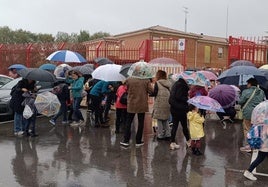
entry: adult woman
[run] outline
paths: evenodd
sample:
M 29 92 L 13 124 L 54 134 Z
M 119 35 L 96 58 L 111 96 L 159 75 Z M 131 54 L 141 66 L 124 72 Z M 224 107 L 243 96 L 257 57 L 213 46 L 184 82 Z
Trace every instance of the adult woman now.
M 165 71 L 159 70 L 156 74 L 156 81 L 153 94 L 150 95 L 155 97 L 155 98 L 152 117 L 153 119 L 157 119 L 158 132 L 157 139 L 160 140 L 166 139 L 170 139 L 171 134 L 170 133 L 170 129 L 168 124 L 168 120 L 170 116 L 170 106 L 168 102 L 168 101 L 170 94 L 171 85 L 170 81 L 167 80 L 167 75 Z
M 82 114 L 80 110 L 80 106 L 82 99 L 82 94 L 84 83 L 84 77 L 82 77 L 80 73 L 76 71 L 73 71 L 72 73 L 72 77 L 71 86 L 69 86 L 69 88 L 71 91 L 71 92 L 73 99 L 73 106 L 74 118 L 74 122 L 70 125 L 73 126 L 80 125 L 84 123 L 84 119 Z
M 177 149 L 181 146 L 175 143 L 176 132 L 178 127 L 179 121 L 181 124 L 183 129 L 183 133 L 185 137 L 187 142 L 187 146 L 190 146 L 190 138 L 189 131 L 187 125 L 187 120 L 188 104 L 187 102 L 188 98 L 188 94 L 189 88 L 185 80 L 181 78 L 175 82 L 171 89 L 171 93 L 169 99 L 169 103 L 171 107 L 170 109 L 172 117 L 173 124 L 171 132 L 171 140 L 170 149 L 172 150 Z

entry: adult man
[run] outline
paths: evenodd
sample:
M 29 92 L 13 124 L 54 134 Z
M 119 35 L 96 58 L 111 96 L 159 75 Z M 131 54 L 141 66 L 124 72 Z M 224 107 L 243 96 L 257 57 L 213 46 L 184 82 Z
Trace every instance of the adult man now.
M 264 91 L 260 89 L 258 85 L 258 81 L 254 78 L 251 78 L 247 80 L 247 89 L 245 89 L 242 93 L 240 98 L 238 102 L 241 106 L 242 107 L 243 119 L 243 130 L 245 141 L 245 146 L 240 148 L 241 152 L 242 151 L 250 152 L 251 151 L 250 147 L 247 143 L 247 133 L 249 130 L 251 126 L 251 116 L 252 112 L 255 107 L 256 106 L 263 101 L 264 101 L 265 97 Z

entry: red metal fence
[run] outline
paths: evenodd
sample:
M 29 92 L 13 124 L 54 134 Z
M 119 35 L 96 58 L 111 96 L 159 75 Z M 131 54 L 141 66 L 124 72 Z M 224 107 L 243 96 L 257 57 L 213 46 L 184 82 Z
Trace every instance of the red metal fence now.
M 262 65 L 267 64 L 268 60 L 268 42 L 267 38 L 263 37 L 255 37 L 247 38 L 243 37 L 237 38 L 230 36 L 229 39 L 229 48 L 228 67 L 233 61 L 238 60 L 248 60 L 252 62 L 258 67 Z

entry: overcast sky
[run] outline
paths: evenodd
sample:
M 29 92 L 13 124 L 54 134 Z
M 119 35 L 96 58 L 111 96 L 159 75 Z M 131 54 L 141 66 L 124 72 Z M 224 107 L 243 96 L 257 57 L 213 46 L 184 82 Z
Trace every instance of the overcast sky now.
M 202 33 L 213 36 L 226 37 L 226 29 L 228 35 L 237 36 L 259 36 L 268 35 L 268 13 L 267 9 L 268 5 L 268 0 L 0 0 L 0 26 L 8 26 L 12 29 L 21 29 L 37 33 L 49 33 L 55 35 L 59 30 L 71 34 L 72 32 L 77 33 L 81 30 L 85 30 L 92 34 L 99 31 L 107 32 L 113 35 L 159 25 L 184 31 L 185 27 L 184 23 L 185 19 L 184 7 L 188 7 L 187 22 L 187 31 L 198 34 Z

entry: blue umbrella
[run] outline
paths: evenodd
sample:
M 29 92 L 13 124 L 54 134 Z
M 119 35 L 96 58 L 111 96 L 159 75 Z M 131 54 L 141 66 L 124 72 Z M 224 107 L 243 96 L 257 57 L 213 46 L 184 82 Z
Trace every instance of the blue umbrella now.
M 27 69 L 25 68 L 27 67 L 21 64 L 14 64 L 10 66 L 9 65 L 8 70 L 15 69 L 19 70 L 23 69 Z
M 71 63 L 80 63 L 87 62 L 87 60 L 81 55 L 79 53 L 67 50 L 60 50 L 55 52 L 54 52 L 47 57 L 46 59 L 52 61 L 60 62 Z
M 44 64 L 39 67 L 39 69 L 53 71 L 56 69 L 56 65 L 48 63 Z
M 264 75 L 260 70 L 253 66 L 235 66 L 225 71 L 219 76 L 217 80 L 222 84 L 235 85 L 245 85 L 248 83 L 246 82 L 249 78 L 253 77 L 256 78 L 259 84 L 264 84 L 266 81 L 266 79 Z
M 243 60 L 236 60 L 238 61 L 234 61 L 230 66 L 230 67 L 241 66 L 254 66 L 255 68 L 255 66 L 251 61 Z

